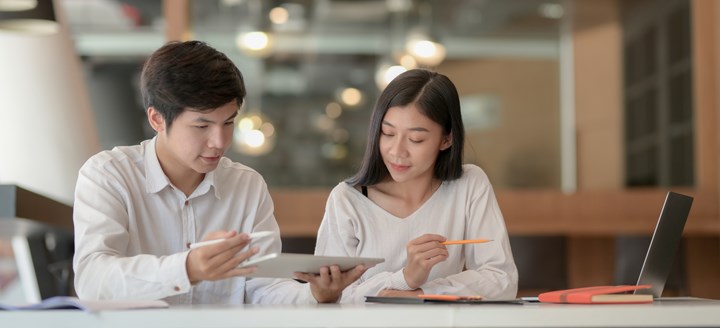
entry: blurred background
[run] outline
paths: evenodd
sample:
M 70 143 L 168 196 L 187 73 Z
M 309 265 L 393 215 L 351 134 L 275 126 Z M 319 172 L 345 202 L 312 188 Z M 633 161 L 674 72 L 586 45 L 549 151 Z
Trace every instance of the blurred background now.
M 152 138 L 139 92 L 139 74 L 145 57 L 169 40 L 202 40 L 228 55 L 244 74 L 248 95 L 236 125 L 233 148 L 225 155 L 260 171 L 270 187 L 287 252 L 311 252 L 330 188 L 357 171 L 364 151 L 370 114 L 379 93 L 394 76 L 407 69 L 424 66 L 447 75 L 459 89 L 467 135 L 466 162 L 480 165 L 491 179 L 504 214 L 521 277 L 521 295 L 532 295 L 544 290 L 616 283 L 634 284 L 666 192 L 672 190 L 696 197 L 667 290 L 668 294 L 720 298 L 720 240 L 718 99 L 720 3 L 714 0 L 321 0 L 55 0 L 57 31 L 30 34 L 0 19 L 0 182 L 70 206 L 78 167 L 95 152 Z M 27 217 L 71 229 L 71 217 L 23 212 L 37 205 L 29 200 L 0 216 Z M 0 11 L 12 12 L 11 7 L 44 1 L 0 0 Z M 12 204 L 21 204 L 24 197 L 15 197 Z
M 451 77 L 462 93 L 465 118 L 468 129 L 468 161 L 485 167 L 497 187 L 526 187 L 561 188 L 560 98 L 559 77 L 560 39 L 559 29 L 566 8 L 556 2 L 526 0 L 518 1 L 237 1 L 202 1 L 186 2 L 187 26 L 177 38 L 202 40 L 228 54 L 244 74 L 249 94 L 237 127 L 236 144 L 227 156 L 257 169 L 271 186 L 296 188 L 333 186 L 356 171 L 364 150 L 369 115 L 380 91 L 391 77 L 408 68 L 431 67 Z M 147 125 L 137 88 L 138 70 L 145 57 L 164 42 L 166 21 L 161 1 L 103 1 L 69 0 L 61 2 L 67 13 L 79 56 L 83 56 L 83 63 L 103 148 L 134 143 L 153 136 Z

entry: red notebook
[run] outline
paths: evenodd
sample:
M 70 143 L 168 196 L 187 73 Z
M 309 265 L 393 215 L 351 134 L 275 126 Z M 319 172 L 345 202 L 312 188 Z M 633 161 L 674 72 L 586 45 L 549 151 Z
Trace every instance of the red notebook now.
M 620 285 L 618 286 L 598 286 L 563 290 L 548 292 L 540 294 L 538 298 L 540 302 L 555 303 L 601 304 L 647 303 L 653 302 L 653 296 L 649 294 L 631 294 L 627 293 L 635 290 L 651 288 L 651 285 Z

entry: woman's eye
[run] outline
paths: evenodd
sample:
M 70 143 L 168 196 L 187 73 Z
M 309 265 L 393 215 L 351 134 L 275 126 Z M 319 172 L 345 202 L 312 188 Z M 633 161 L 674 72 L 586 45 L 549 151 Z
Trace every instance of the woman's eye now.
M 381 134 L 385 136 L 392 136 L 394 135 L 383 131 L 381 131 Z
M 410 142 L 415 143 L 421 143 L 425 140 L 414 140 L 410 139 L 409 138 Z
M 234 125 L 234 121 L 227 121 L 229 122 L 225 122 L 225 125 Z
M 208 127 L 209 126 L 205 125 L 203 126 L 193 126 L 196 128 L 200 129 L 204 129 Z

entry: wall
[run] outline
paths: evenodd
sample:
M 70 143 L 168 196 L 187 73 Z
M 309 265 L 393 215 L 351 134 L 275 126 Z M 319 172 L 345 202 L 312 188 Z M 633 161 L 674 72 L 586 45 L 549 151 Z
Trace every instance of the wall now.
M 448 76 L 458 87 L 460 96 L 479 94 L 496 96 L 499 104 L 497 124 L 483 129 L 466 128 L 466 162 L 478 164 L 485 170 L 496 188 L 545 188 L 556 189 L 560 187 L 559 91 L 558 60 L 496 59 L 475 60 L 477 61 L 452 61 L 443 64 L 437 69 Z

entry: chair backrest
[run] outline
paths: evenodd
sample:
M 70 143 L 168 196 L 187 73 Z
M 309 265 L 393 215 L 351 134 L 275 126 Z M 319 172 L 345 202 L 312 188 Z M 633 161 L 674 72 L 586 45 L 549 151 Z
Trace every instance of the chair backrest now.
M 518 287 L 520 291 L 524 290 L 533 291 L 528 294 L 537 295 L 537 292 L 545 291 L 566 289 L 568 285 L 566 243 L 566 238 L 563 236 L 516 236 L 510 235 L 510 242 L 516 266 L 517 266 L 519 276 Z
M 72 233 L 66 230 L 38 222 L 21 218 L 0 218 L 0 238 L 9 240 L 11 243 L 21 285 L 27 302 L 34 303 L 53 296 L 71 296 L 75 295 L 73 284 L 72 258 L 74 251 L 74 242 Z

